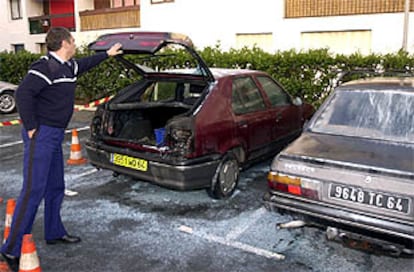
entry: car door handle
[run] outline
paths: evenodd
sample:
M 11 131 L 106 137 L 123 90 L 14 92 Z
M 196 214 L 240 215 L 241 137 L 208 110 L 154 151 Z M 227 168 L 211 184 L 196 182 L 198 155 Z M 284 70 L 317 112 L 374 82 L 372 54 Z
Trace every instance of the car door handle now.
M 247 128 L 248 126 L 248 125 L 247 121 L 244 120 L 242 121 L 237 122 L 237 123 L 240 128 Z
M 282 115 L 281 114 L 277 114 L 276 117 L 275 121 L 278 122 L 282 119 Z

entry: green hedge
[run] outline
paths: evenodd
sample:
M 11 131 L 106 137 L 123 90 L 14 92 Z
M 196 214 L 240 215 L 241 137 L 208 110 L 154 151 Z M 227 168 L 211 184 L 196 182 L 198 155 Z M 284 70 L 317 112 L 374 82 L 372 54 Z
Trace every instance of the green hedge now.
M 332 55 L 326 49 L 303 51 L 298 52 L 294 50 L 280 51 L 273 54 L 265 52 L 258 48 L 231 49 L 227 51 L 221 50 L 220 45 L 199 50 L 201 56 L 210 67 L 235 68 L 247 68 L 266 71 L 277 80 L 294 96 L 299 96 L 316 106 L 320 105 L 336 83 L 338 72 L 359 69 L 371 70 L 379 72 L 386 70 L 409 72 L 414 71 L 414 56 L 402 51 L 392 54 L 379 55 L 373 54 L 365 56 L 358 54 L 348 56 L 342 55 Z M 113 94 L 118 90 L 137 79 L 134 75 L 127 70 L 114 59 L 110 59 L 78 78 L 77 100 L 85 103 Z M 7 81 L 17 84 L 22 80 L 32 62 L 38 59 L 40 55 L 22 51 L 18 53 L 0 52 L 0 80 Z M 192 64 L 188 64 L 189 57 L 182 51 L 178 51 L 178 58 L 163 58 L 159 60 L 150 60 L 144 61 L 136 56 L 127 56 L 136 63 L 144 63 L 149 66 L 160 69 L 169 68 L 185 67 Z M 76 59 L 93 53 L 83 48 L 76 53 Z

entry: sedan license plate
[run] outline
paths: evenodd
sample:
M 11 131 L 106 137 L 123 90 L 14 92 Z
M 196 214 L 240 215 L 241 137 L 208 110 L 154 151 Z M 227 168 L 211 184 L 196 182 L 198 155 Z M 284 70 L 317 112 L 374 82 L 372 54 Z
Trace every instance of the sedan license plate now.
M 409 213 L 410 199 L 405 197 L 395 196 L 389 194 L 369 191 L 366 191 L 360 188 L 349 186 L 334 184 L 330 184 L 329 193 L 330 198 L 343 200 L 351 202 L 359 203 L 384 209 L 391 210 L 403 213 Z
M 148 162 L 145 160 L 128 156 L 115 153 L 112 153 L 110 159 L 110 160 L 113 164 L 142 171 L 147 171 L 148 166 Z

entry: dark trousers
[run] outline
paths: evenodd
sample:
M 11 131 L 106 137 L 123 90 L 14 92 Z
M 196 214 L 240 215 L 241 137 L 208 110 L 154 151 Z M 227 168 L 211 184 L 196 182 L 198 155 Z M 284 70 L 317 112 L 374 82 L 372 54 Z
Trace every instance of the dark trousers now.
M 31 234 L 33 223 L 41 200 L 44 199 L 44 239 L 49 240 L 63 237 L 67 233 L 61 221 L 60 210 L 64 195 L 64 170 L 62 148 L 62 143 L 64 136 L 64 129 L 51 127 L 42 125 L 36 132 L 32 139 L 29 139 L 26 130 L 22 129 L 22 136 L 24 143 L 24 150 L 23 187 L 17 200 L 11 226 L 11 230 L 7 240 L 1 248 L 1 252 L 18 257 L 21 253 L 22 238 L 24 234 Z

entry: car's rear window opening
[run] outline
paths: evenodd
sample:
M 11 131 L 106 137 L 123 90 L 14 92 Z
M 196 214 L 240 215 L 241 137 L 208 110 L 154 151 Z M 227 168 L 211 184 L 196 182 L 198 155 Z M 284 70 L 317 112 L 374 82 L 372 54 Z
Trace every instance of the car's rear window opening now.
M 203 85 L 199 85 L 187 83 L 175 82 L 153 82 L 148 85 L 143 93 L 140 98 L 140 102 L 158 102 L 162 101 L 167 102 L 181 102 L 186 104 L 191 105 L 200 97 L 205 87 Z
M 171 121 L 180 118 L 186 118 L 191 119 L 191 111 L 196 105 L 205 91 L 207 85 L 202 82 L 185 82 L 163 81 L 153 81 L 143 85 L 138 85 L 137 88 L 129 90 L 130 94 L 124 96 L 125 100 L 118 100 L 110 104 L 109 109 L 111 110 L 107 117 L 105 135 L 118 140 L 122 140 L 149 145 L 155 145 L 159 144 L 156 138 L 157 132 L 162 131 L 169 125 Z

